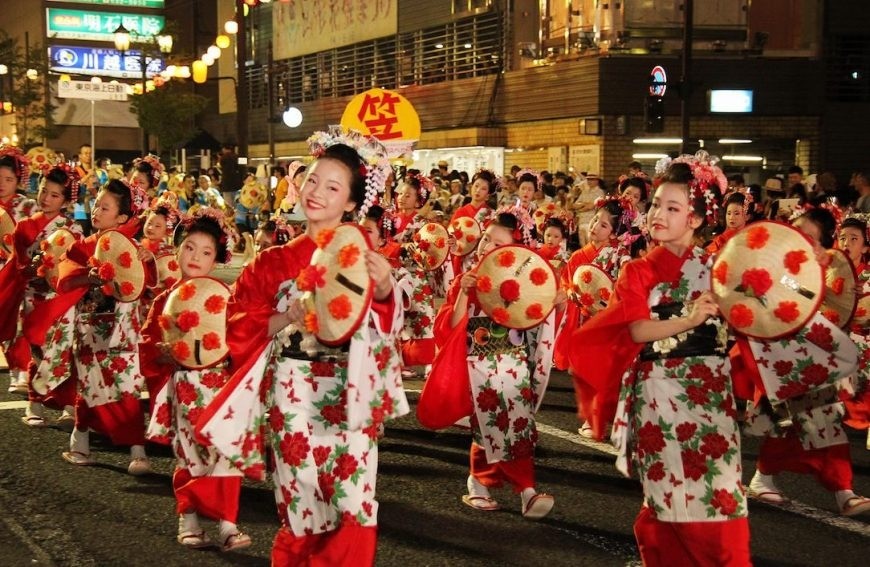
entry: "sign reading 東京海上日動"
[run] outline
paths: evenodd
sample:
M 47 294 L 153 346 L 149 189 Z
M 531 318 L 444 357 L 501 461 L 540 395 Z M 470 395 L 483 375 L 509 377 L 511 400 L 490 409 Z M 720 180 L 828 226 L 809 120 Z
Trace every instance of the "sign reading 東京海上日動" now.
M 93 11 L 47 8 L 47 36 L 51 39 L 66 39 L 114 42 L 114 32 L 121 24 L 135 36 L 154 36 L 161 33 L 165 24 L 165 17 L 158 15 L 146 15 L 110 12 L 99 12 Z
M 120 83 L 93 83 L 89 81 L 78 81 L 61 79 L 58 83 L 58 97 L 63 98 L 73 98 L 93 100 L 102 100 L 123 101 L 127 101 L 127 85 Z

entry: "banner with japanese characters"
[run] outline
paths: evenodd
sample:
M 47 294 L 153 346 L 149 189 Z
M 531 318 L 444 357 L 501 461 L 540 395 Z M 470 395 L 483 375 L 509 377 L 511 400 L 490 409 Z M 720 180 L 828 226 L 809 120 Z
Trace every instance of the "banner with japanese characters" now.
M 292 2 L 277 2 L 272 4 L 273 34 L 273 56 L 277 60 L 325 51 L 333 48 L 397 34 L 397 0 L 345 0 L 341 2 L 329 2 L 329 9 L 323 0 L 296 0 Z

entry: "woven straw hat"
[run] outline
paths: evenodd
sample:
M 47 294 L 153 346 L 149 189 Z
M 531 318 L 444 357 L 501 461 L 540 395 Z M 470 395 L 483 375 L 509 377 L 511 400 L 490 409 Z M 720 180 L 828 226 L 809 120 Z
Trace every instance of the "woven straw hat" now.
M 851 326 L 853 332 L 866 335 L 870 330 L 870 294 L 864 294 L 858 298 L 855 312 Z
M 447 240 L 449 236 L 447 230 L 441 225 L 437 223 L 428 223 L 417 231 L 413 238 L 416 248 L 414 254 L 414 258 L 420 266 L 426 270 L 433 270 L 439 268 L 447 258 L 449 251 Z
M 226 341 L 226 307 L 230 294 L 229 288 L 221 281 L 206 276 L 191 278 L 176 286 L 170 293 L 163 311 L 158 321 L 165 342 L 169 344 L 170 354 L 175 361 L 186 368 L 193 369 L 209 368 L 219 363 L 230 353 Z
M 606 307 L 614 289 L 614 282 L 605 271 L 592 264 L 586 264 L 578 267 L 574 274 L 572 281 L 572 291 L 574 298 L 590 315 L 594 315 Z
M 0 208 L 0 250 L 7 254 L 11 254 L 13 250 L 12 236 L 17 223 L 5 209 Z
M 138 300 L 144 291 L 146 278 L 144 264 L 138 257 L 138 249 L 135 242 L 117 230 L 108 230 L 99 237 L 94 255 L 101 278 L 105 279 L 104 291 L 123 302 L 132 302 Z
M 843 251 L 835 249 L 831 249 L 826 251 L 831 258 L 831 262 L 825 271 L 825 293 L 820 309 L 821 313 L 838 327 L 847 328 L 856 310 L 857 302 L 857 279 L 851 262 Z
M 719 299 L 719 307 L 726 320 L 738 331 L 748 336 L 769 340 L 788 335 L 803 327 L 820 306 L 823 297 L 824 283 L 824 272 L 816 260 L 811 241 L 796 229 L 784 224 L 768 221 L 761 221 L 747 226 L 730 239 L 722 249 L 713 267 L 711 281 L 712 290 Z
M 155 261 L 157 272 L 157 278 L 159 286 L 167 289 L 172 287 L 176 283 L 181 280 L 182 274 L 175 254 L 168 253 L 157 257 Z
M 563 209 L 553 202 L 548 202 L 536 209 L 532 215 L 536 228 L 539 234 L 543 232 L 547 219 L 551 217 L 563 214 Z
M 527 329 L 537 325 L 544 320 L 553 308 L 558 289 L 558 283 L 552 266 L 535 251 L 519 245 L 497 247 L 486 254 L 476 268 L 477 275 L 476 294 L 483 311 L 494 321 L 503 326 L 516 329 Z
M 260 207 L 265 203 L 267 196 L 267 191 L 258 183 L 255 182 L 251 183 L 245 183 L 241 189 L 239 195 L 239 202 L 246 208 L 251 209 Z
M 77 236 L 67 228 L 59 228 L 53 232 L 45 239 L 40 244 L 42 260 L 41 266 L 37 270 L 37 274 L 45 279 L 51 288 L 56 290 L 59 274 L 58 267 L 60 260 L 63 255 L 72 245 L 77 240 Z
M 456 244 L 451 252 L 457 256 L 465 256 L 475 250 L 482 235 L 480 224 L 474 219 L 470 217 L 460 217 L 451 221 L 448 228 L 449 234 L 454 237 Z
M 315 238 L 318 248 L 313 255 L 309 266 L 302 270 L 297 279 L 297 286 L 307 294 L 302 298 L 311 306 L 309 316 L 315 316 L 315 322 L 309 326 L 307 318 L 306 325 L 320 342 L 328 346 L 337 346 L 349 340 L 365 318 L 373 298 L 374 284 L 365 265 L 364 252 L 371 249 L 366 233 L 356 224 L 341 224 L 335 229 L 321 231 Z

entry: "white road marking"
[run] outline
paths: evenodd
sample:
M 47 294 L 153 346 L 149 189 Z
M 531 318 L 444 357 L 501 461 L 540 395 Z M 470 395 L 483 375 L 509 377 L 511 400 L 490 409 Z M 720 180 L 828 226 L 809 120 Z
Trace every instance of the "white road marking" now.
M 29 403 L 25 400 L 23 401 L 14 401 L 0 402 L 0 410 L 21 409 L 25 409 Z

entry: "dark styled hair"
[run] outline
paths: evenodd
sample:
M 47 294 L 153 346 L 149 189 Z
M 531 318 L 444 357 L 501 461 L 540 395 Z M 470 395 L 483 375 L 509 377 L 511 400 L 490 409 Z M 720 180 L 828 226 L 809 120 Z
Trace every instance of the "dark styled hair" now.
M 516 216 L 511 213 L 505 212 L 501 212 L 492 220 L 492 224 L 507 229 L 512 233 L 514 241 L 518 242 L 522 240 L 517 238 L 518 231 L 520 224 Z
M 44 177 L 45 181 L 51 181 L 60 185 L 63 189 L 63 194 L 66 201 L 68 202 L 72 200 L 72 187 L 68 184 L 70 180 L 70 175 L 65 171 L 58 167 L 54 167 Z
M 695 196 L 690 186 L 694 178 L 693 174 L 689 165 L 685 163 L 672 163 L 661 178 L 661 183 L 672 183 L 685 186 L 686 192 L 691 209 L 695 216 L 701 220 L 700 226 L 696 229 L 696 233 L 701 230 L 706 226 L 707 204 L 703 196 Z M 713 185 L 709 188 L 713 192 L 717 202 L 721 201 L 721 190 L 717 185 Z
M 350 200 L 354 202 L 356 208 L 364 203 L 366 192 L 366 165 L 355 149 L 344 144 L 335 144 L 325 149 L 325 150 L 317 159 L 330 159 L 338 162 L 347 167 L 351 174 L 350 193 Z
M 517 187 L 523 183 L 527 182 L 531 182 L 534 186 L 535 190 L 539 189 L 539 180 L 536 176 L 532 174 L 527 172 L 520 176 L 517 182 Z
M 498 186 L 498 182 L 496 177 L 491 171 L 485 170 L 480 170 L 473 175 L 471 182 L 472 184 L 479 178 L 487 182 L 489 190 L 489 195 L 495 193 Z
M 279 228 L 279 227 L 275 220 L 270 219 L 260 223 L 258 229 L 264 233 L 268 234 L 273 238 L 276 245 L 280 245 L 289 242 L 290 236 L 289 232 L 283 228 Z
M 416 194 L 417 205 L 422 207 L 428 200 L 430 195 L 423 189 L 421 179 L 418 173 L 412 175 L 412 170 L 409 170 L 403 180 L 403 183 L 411 187 L 415 190 Z
M 728 206 L 732 204 L 737 204 L 741 206 L 741 207 L 745 205 L 746 200 L 746 196 L 742 193 L 738 192 L 732 192 L 726 199 L 723 208 L 727 211 Z
M 379 205 L 372 205 L 366 213 L 366 219 L 374 220 L 377 225 L 383 239 L 394 237 L 395 233 L 395 228 L 391 223 L 390 230 L 385 230 L 383 219 L 386 212 L 384 208 Z
M 611 216 L 611 221 L 614 236 L 620 236 L 632 227 L 629 223 L 624 222 L 624 215 L 625 211 L 619 201 L 609 198 L 599 210 L 603 210 Z
M 178 247 L 189 235 L 197 233 L 205 234 L 213 239 L 215 247 L 217 261 L 223 263 L 227 254 L 227 247 L 226 236 L 218 221 L 208 216 L 201 216 L 196 218 L 187 226 L 180 222 L 174 233 L 173 238 L 174 245 Z
M 840 226 L 840 231 L 844 228 L 852 228 L 856 229 L 860 231 L 863 237 L 864 245 L 870 245 L 870 241 L 868 241 L 867 232 L 867 223 L 861 219 L 853 217 L 849 217 L 844 220 Z
M 108 182 L 104 188 L 105 192 L 114 196 L 115 196 L 118 202 L 119 214 L 123 214 L 128 216 L 128 219 L 133 217 L 133 206 L 131 192 L 130 188 L 122 181 L 117 179 L 113 179 Z
M 827 209 L 815 207 L 808 210 L 798 218 L 805 218 L 817 225 L 819 227 L 821 236 L 820 243 L 824 249 L 828 249 L 833 248 L 836 235 L 836 221 L 834 215 Z
M 148 184 L 148 188 L 153 188 L 155 184 L 154 183 L 154 169 L 151 164 L 144 160 L 141 160 L 136 166 L 136 171 L 147 174 Z
M 621 194 L 629 187 L 635 187 L 639 189 L 640 193 L 640 202 L 646 202 L 648 198 L 648 194 L 646 182 L 641 177 L 631 177 L 623 180 L 619 185 L 619 193 Z
M 561 219 L 555 218 L 549 218 L 546 222 L 542 234 L 549 228 L 553 227 L 559 229 L 561 233 L 563 238 L 568 238 L 569 234 L 567 228 Z

